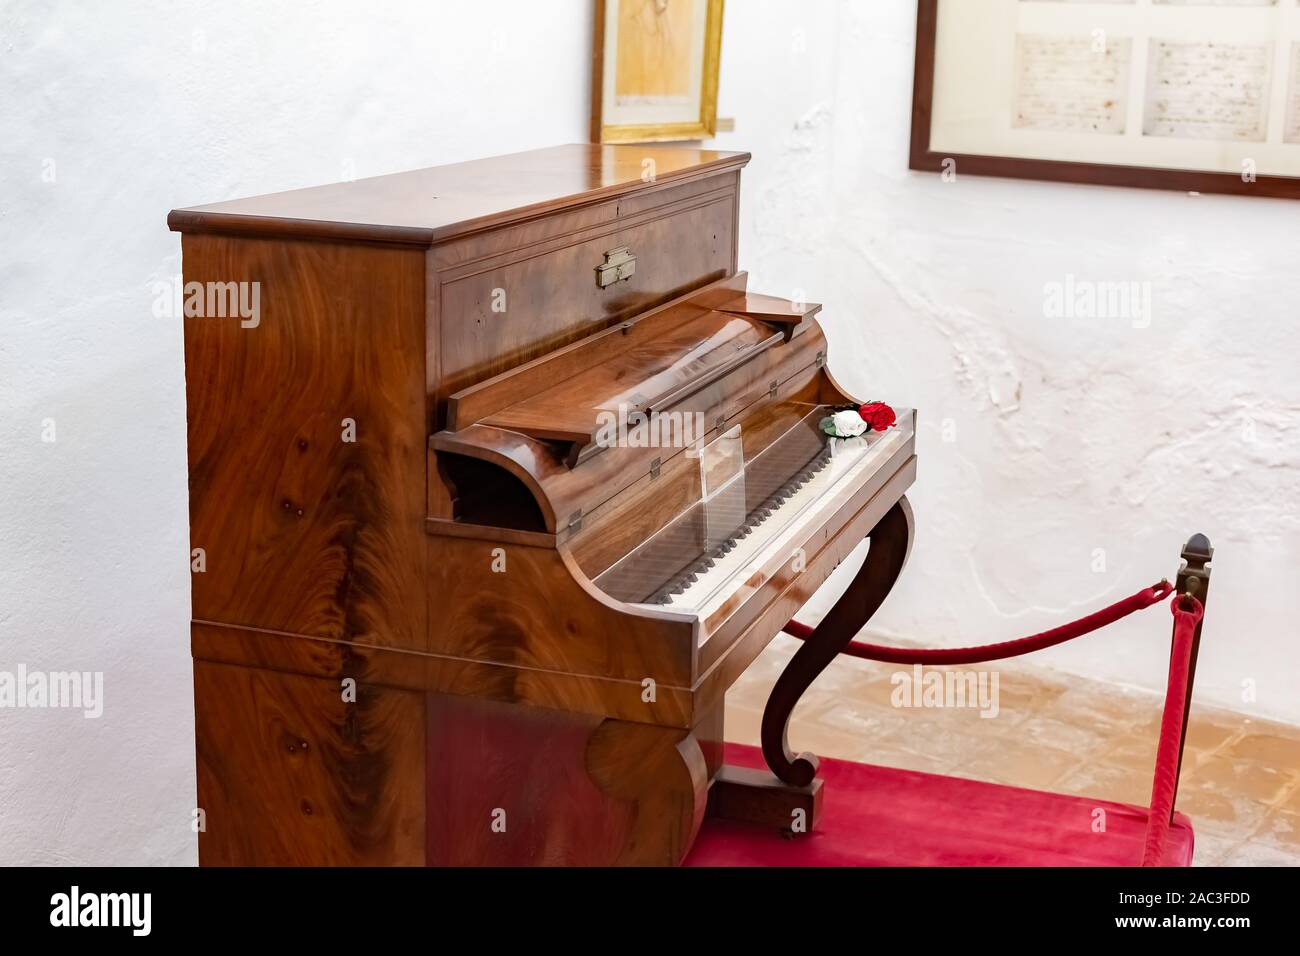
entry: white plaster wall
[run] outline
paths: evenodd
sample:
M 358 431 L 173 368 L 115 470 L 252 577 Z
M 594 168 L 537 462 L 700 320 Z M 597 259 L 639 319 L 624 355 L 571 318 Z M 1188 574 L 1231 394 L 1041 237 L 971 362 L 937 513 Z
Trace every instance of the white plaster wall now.
M 1293 576 L 1298 540 L 1296 331 L 1291 320 L 1300 291 L 1295 204 L 959 178 L 953 185 L 905 171 L 914 7 L 912 0 L 733 2 L 727 8 L 721 108 L 738 126 L 716 142 L 755 152 L 744 183 L 742 259 L 758 286 L 779 293 L 799 288 L 823 303 L 838 377 L 859 393 L 922 409 L 919 539 L 901 588 L 882 613 L 881 629 L 943 645 L 997 638 L 1048 626 L 1173 571 L 1178 546 L 1189 530 L 1206 530 L 1220 549 L 1198 693 L 1237 708 L 1300 721 Z M 182 359 L 179 323 L 153 317 L 151 283 L 179 272 L 179 241 L 163 225 L 169 208 L 586 139 L 590 14 L 586 0 L 451 3 L 7 2 L 0 12 L 0 668 L 104 671 L 104 717 L 88 721 L 75 711 L 0 709 L 0 863 L 192 863 L 193 761 Z M 1042 287 L 1068 273 L 1096 280 L 1150 279 L 1157 308 L 1151 329 L 1043 318 Z M 1073 671 L 1158 687 L 1167 650 L 1166 611 L 1044 658 Z M 1241 680 L 1257 682 L 1257 701 L 1241 703 Z M 1091 570 L 1095 548 L 1106 549 L 1106 572 Z M 55 420 L 55 442 L 40 440 L 46 419 Z M 941 440 L 944 419 L 956 426 L 956 441 Z

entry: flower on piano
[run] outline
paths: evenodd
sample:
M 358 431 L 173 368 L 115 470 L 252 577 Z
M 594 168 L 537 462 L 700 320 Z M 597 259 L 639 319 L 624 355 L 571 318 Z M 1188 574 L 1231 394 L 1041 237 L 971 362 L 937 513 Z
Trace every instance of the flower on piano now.
M 882 402 L 869 402 L 862 405 L 859 410 L 859 414 L 871 429 L 877 431 L 882 431 L 896 424 L 896 413 L 892 407 Z
M 839 438 L 852 438 L 857 437 L 869 431 L 883 431 L 896 423 L 896 413 L 892 407 L 882 402 L 869 402 L 857 407 L 852 407 L 836 410 L 833 414 L 822 419 L 819 423 L 821 430 L 829 436 Z
M 868 423 L 861 416 L 856 409 L 849 409 L 838 411 L 821 421 L 822 430 L 833 437 L 848 438 L 859 436 L 869 429 Z

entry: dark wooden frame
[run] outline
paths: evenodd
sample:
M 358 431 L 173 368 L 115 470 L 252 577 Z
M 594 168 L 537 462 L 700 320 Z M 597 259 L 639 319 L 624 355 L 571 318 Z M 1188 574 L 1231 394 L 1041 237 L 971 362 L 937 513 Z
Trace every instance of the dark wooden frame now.
M 909 163 L 909 168 L 920 171 L 941 171 L 945 160 L 955 160 L 957 173 L 1023 179 L 1281 198 L 1300 199 L 1300 178 L 1259 175 L 1254 182 L 1246 182 L 1236 173 L 1178 170 L 1165 168 L 1032 159 L 987 155 L 938 152 L 930 148 L 938 8 L 940 0 L 918 0 L 917 30 Z

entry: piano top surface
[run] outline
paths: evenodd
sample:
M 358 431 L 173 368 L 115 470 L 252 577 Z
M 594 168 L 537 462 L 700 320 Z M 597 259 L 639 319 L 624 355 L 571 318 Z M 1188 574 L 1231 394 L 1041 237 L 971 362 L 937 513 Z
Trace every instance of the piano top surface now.
M 278 235 L 318 235 L 427 245 L 467 231 L 508 223 L 599 199 L 610 198 L 647 187 L 645 160 L 653 160 L 656 185 L 710 171 L 745 165 L 749 153 L 671 146 L 570 144 L 495 157 L 174 210 L 168 220 L 171 230 L 183 232 L 237 226 L 244 232 L 266 231 Z

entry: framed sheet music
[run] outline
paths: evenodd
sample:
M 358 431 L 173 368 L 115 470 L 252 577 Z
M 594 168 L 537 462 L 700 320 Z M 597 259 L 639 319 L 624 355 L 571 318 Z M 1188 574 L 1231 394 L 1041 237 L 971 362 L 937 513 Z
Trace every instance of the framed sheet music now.
M 1300 199 L 1300 0 L 919 0 L 909 167 L 920 170 Z

